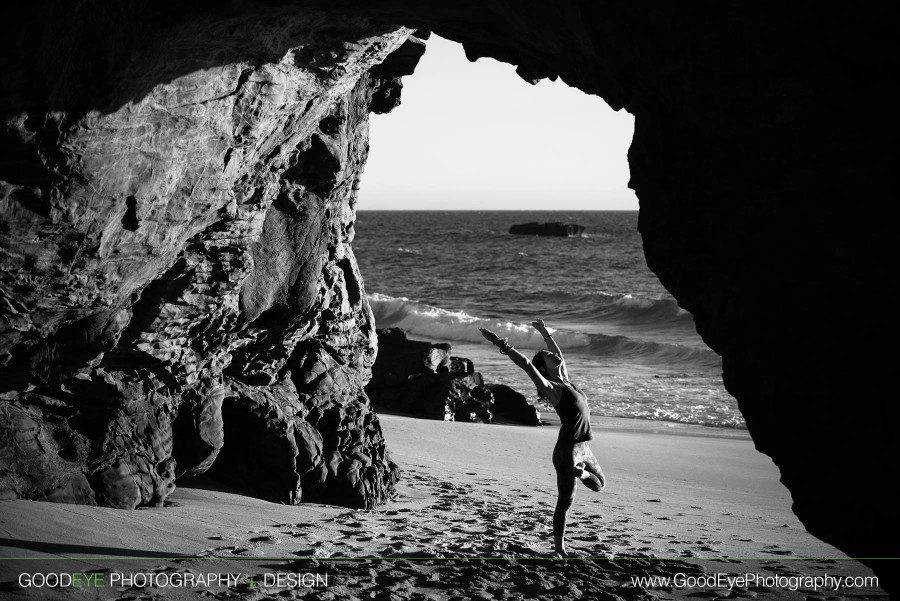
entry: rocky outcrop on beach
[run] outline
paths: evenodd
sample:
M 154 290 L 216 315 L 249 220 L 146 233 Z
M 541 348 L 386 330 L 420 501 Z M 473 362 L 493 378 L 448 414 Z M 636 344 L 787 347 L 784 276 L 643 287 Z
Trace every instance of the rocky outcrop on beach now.
M 574 223 L 552 222 L 545 223 L 529 222 L 530 223 L 512 225 L 509 230 L 509 234 L 518 235 L 553 236 L 560 237 L 574 237 L 582 235 L 585 231 L 585 227 Z
M 358 181 L 367 155 L 367 120 L 370 108 L 385 112 L 385 87 L 398 90 L 399 75 L 409 75 L 424 45 L 406 29 L 315 13 L 296 11 L 289 17 L 260 6 L 240 33 L 256 54 L 209 65 L 206 52 L 227 51 L 237 39 L 228 19 L 176 19 L 149 47 L 109 56 L 104 71 L 82 78 L 43 55 L 51 105 L 37 103 L 27 87 L 41 75 L 26 65 L 6 74 L 26 96 L 4 95 L 4 108 L 21 110 L 6 121 L 2 154 L 0 320 L 0 496 L 126 507 L 163 504 L 178 477 L 207 471 L 247 492 L 275 502 L 327 501 L 362 508 L 388 500 L 399 476 L 364 391 L 377 350 L 372 317 L 351 247 Z M 72 5 L 44 24 L 48 40 L 55 32 L 76 48 L 92 34 L 93 21 L 67 29 L 77 7 Z M 120 41 L 145 29 L 109 6 L 98 14 L 125 29 L 103 33 Z M 109 94 L 96 97 L 100 77 L 115 78 L 101 87 Z M 92 47 L 73 60 L 94 60 Z
M 425 28 L 462 43 L 470 60 L 486 55 L 510 63 L 527 82 L 558 78 L 636 116 L 630 156 L 631 184 L 641 200 L 640 228 L 648 265 L 695 320 L 700 334 L 723 358 L 725 386 L 736 397 L 757 447 L 777 463 L 800 518 L 811 532 L 855 557 L 893 557 L 900 523 L 884 484 L 899 480 L 896 456 L 900 415 L 891 380 L 892 355 L 866 351 L 896 338 L 896 327 L 872 303 L 890 296 L 898 130 L 896 2 L 851 7 L 804 3 L 769 5 L 749 3 L 467 2 L 409 3 L 401 0 L 209 3 L 57 1 L 3 5 L 4 38 L 0 144 L 0 276 L 1 488 L 5 495 L 130 506 L 163 499 L 176 474 L 205 469 L 227 442 L 228 425 L 217 427 L 229 398 L 242 405 L 250 387 L 266 398 L 247 407 L 279 406 L 271 422 L 307 420 L 342 457 L 316 493 L 324 495 L 356 468 L 351 432 L 364 432 L 363 454 L 373 459 L 358 490 L 372 503 L 385 497 L 395 476 L 361 387 L 375 352 L 370 320 L 351 251 L 353 193 L 365 154 L 366 112 L 394 105 L 398 86 L 392 78 L 368 76 L 370 68 L 403 43 L 413 28 Z M 873 561 L 887 588 L 897 583 L 889 569 Z
M 492 409 L 496 419 L 526 425 L 541 426 L 540 412 L 536 407 L 528 402 L 525 396 L 512 388 L 502 384 L 490 384 L 485 385 L 493 400 Z
M 471 360 L 450 355 L 450 344 L 409 340 L 405 331 L 399 328 L 378 329 L 379 354 L 372 369 L 372 378 L 366 388 L 366 392 L 376 406 L 390 410 L 438 420 L 489 423 L 493 420 L 492 406 L 494 401 L 490 390 L 486 388 L 482 374 L 475 371 Z
M 372 378 L 365 390 L 375 406 L 389 410 L 437 420 L 488 423 L 495 421 L 495 416 L 506 422 L 541 426 L 540 414 L 536 407 L 528 403 L 526 397 L 506 385 L 486 384 L 481 373 L 477 372 L 471 360 L 451 355 L 452 349 L 450 344 L 411 340 L 402 328 L 377 329 L 379 353 L 372 370 Z

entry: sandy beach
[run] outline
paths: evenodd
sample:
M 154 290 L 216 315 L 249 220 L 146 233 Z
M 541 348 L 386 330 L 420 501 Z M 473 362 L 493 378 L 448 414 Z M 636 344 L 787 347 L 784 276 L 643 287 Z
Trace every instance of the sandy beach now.
M 546 598 L 653 599 L 707 597 L 810 599 L 887 597 L 880 588 L 848 586 L 847 578 L 872 576 L 871 570 L 808 534 L 790 510 L 791 499 L 770 459 L 756 451 L 745 431 L 624 419 L 595 419 L 594 451 L 607 475 L 608 487 L 598 494 L 580 486 L 569 520 L 568 541 L 577 558 L 561 559 L 551 556 L 550 521 L 555 500 L 555 480 L 550 458 L 557 431 L 553 424 L 538 428 L 431 421 L 387 414 L 380 417 L 393 457 L 404 471 L 397 500 L 370 512 L 323 505 L 284 506 L 242 496 L 203 478 L 182 481 L 166 507 L 130 511 L 26 501 L 0 501 L 0 596 L 7 598 L 69 598 L 73 595 L 104 599 L 198 598 L 435 599 L 511 599 Z M 689 586 L 691 578 L 750 574 L 771 579 L 728 586 Z M 20 586 L 22 575 L 40 580 L 50 574 L 79 574 L 81 587 Z M 837 591 L 832 579 L 817 590 L 799 577 L 843 578 Z M 633 584 L 633 575 L 676 578 L 669 582 Z M 211 587 L 205 575 L 221 575 Z

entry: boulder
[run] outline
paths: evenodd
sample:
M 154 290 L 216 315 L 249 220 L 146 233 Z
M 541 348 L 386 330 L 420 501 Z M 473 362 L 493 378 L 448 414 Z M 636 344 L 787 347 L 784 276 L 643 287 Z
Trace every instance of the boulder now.
M 470 359 L 450 355 L 450 344 L 409 340 L 404 330 L 397 328 L 378 329 L 379 354 L 372 369 L 373 376 L 365 391 L 375 405 L 390 410 L 438 420 L 489 423 L 494 421 L 496 403 L 500 404 L 503 421 L 532 425 L 541 425 L 540 415 L 536 408 L 529 404 L 523 395 L 504 385 L 486 385 L 481 373 L 476 371 Z
M 579 236 L 585 231 L 585 227 L 574 223 L 550 222 L 546 223 L 531 222 L 523 224 L 516 224 L 510 227 L 509 233 L 515 235 L 536 235 L 541 236 L 574 237 Z
M 491 411 L 492 395 L 485 389 L 482 375 L 475 371 L 472 361 L 464 358 L 450 356 L 451 345 L 409 340 L 404 330 L 397 328 L 377 330 L 379 341 L 379 354 L 372 368 L 372 378 L 365 391 L 375 405 L 394 411 L 440 420 L 490 423 L 493 417 Z
M 378 357 L 372 368 L 372 380 L 387 385 L 393 385 L 405 382 L 417 374 L 434 373 L 441 371 L 450 371 L 450 344 L 434 344 L 427 342 L 409 340 L 405 331 L 399 328 L 377 329 L 379 348 Z
M 535 406 L 528 403 L 525 396 L 508 386 L 500 384 L 486 385 L 487 391 L 492 395 L 493 399 L 492 409 L 496 417 L 502 418 L 503 420 L 526 425 L 541 426 L 540 412 Z
M 450 372 L 455 372 L 469 374 L 474 373 L 474 364 L 470 359 L 453 356 L 449 357 L 449 365 L 448 367 Z

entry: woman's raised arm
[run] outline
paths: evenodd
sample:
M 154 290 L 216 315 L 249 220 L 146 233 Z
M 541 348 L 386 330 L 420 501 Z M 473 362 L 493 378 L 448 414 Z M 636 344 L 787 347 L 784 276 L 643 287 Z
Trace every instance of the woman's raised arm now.
M 561 364 L 561 375 L 568 381 L 568 374 L 565 359 L 560 348 L 552 336 L 547 330 L 545 322 L 540 318 L 531 323 L 543 338 L 547 346 L 548 351 L 555 354 L 560 358 Z
M 483 328 L 478 328 L 484 338 L 499 348 L 501 353 L 508 356 L 512 362 L 522 369 L 531 379 L 539 393 L 543 395 L 549 399 L 557 397 L 557 392 L 552 384 L 542 376 L 530 361 L 521 353 L 508 344 L 508 339 L 502 339 L 490 330 Z

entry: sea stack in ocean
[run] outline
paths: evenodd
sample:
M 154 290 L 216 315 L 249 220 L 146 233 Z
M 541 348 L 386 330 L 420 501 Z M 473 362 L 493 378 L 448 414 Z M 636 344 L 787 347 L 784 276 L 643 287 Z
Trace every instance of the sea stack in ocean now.
M 573 223 L 551 222 L 546 223 L 531 222 L 523 224 L 516 224 L 510 227 L 509 233 L 515 235 L 535 235 L 542 236 L 575 237 L 580 236 L 585 230 L 584 226 Z
M 494 420 L 493 407 L 495 403 L 494 386 L 485 387 L 483 376 L 475 370 L 471 360 L 450 355 L 450 344 L 409 340 L 405 331 L 399 328 L 377 329 L 379 345 L 378 356 L 372 368 L 372 378 L 365 390 L 375 406 L 437 420 L 490 423 Z M 520 402 L 507 400 L 519 393 L 502 386 L 502 416 L 504 420 L 531 425 L 540 425 L 539 412 L 522 397 Z M 525 404 L 525 412 L 521 411 L 521 402 Z

